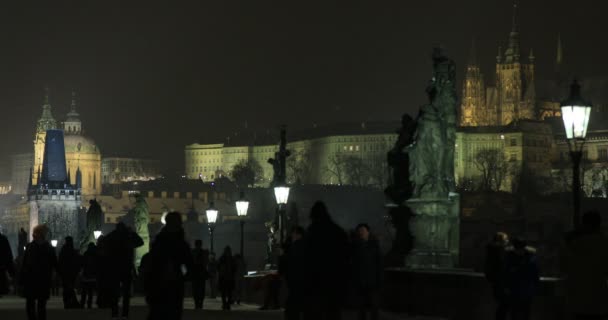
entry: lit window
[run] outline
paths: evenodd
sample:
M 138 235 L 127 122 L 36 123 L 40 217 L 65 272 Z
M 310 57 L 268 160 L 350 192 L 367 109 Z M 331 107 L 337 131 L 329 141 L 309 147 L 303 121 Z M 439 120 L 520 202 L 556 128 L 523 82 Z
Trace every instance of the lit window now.
M 349 151 L 353 151 L 353 147 L 352 144 L 349 148 Z

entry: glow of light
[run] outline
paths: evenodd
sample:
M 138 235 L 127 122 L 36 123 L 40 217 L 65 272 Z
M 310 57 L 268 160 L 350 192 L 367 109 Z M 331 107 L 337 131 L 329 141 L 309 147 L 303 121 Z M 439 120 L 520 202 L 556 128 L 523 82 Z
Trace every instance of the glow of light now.
M 53 247 L 57 247 L 58 241 L 56 240 L 51 240 L 51 244 Z
M 290 188 L 285 186 L 280 186 L 282 187 L 276 187 L 274 188 L 275 196 L 278 205 L 284 204 L 287 204 Z
M 248 209 L 249 205 L 249 201 L 243 200 L 238 200 L 240 201 L 236 201 L 236 207 L 238 216 L 246 216 L 247 214 Z
M 161 217 L 161 223 L 164 225 L 166 225 L 166 215 L 169 213 L 167 212 L 163 212 L 162 216 Z
M 591 106 L 561 106 L 562 113 L 562 117 L 566 133 L 567 139 L 585 139 L 587 132 L 591 109 Z
M 98 230 L 95 230 L 94 232 L 94 236 L 95 240 L 98 240 L 101 235 L 102 235 L 102 231 Z

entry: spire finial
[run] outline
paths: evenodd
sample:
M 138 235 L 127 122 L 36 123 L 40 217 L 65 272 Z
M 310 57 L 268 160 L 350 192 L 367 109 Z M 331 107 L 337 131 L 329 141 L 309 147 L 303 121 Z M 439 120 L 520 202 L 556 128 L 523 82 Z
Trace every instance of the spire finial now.
M 561 66 L 563 59 L 562 43 L 561 38 L 561 34 L 558 33 L 557 44 L 556 64 L 556 66 L 559 68 Z
M 517 14 L 518 4 L 517 0 L 513 0 L 513 8 L 512 25 L 512 30 L 513 32 L 517 32 Z
M 469 65 L 477 65 L 477 59 L 476 44 L 475 37 L 473 37 L 472 40 L 471 49 L 469 59 Z
M 535 59 L 534 53 L 532 47 L 530 50 L 529 59 L 530 63 L 532 63 L 536 60 Z
M 50 90 L 48 86 L 49 85 L 45 85 L 44 92 L 45 90 L 44 97 L 44 105 L 48 105 L 50 104 L 50 100 L 49 98 L 50 94 Z
M 76 112 L 76 93 L 74 89 L 72 89 L 72 93 L 71 108 L 71 112 Z

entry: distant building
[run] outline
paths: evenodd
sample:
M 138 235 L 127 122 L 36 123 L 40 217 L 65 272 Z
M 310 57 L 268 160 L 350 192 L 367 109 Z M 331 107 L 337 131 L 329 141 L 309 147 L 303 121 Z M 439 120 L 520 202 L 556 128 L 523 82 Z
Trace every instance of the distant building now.
M 156 179 L 161 177 L 160 168 L 160 161 L 154 160 L 133 158 L 115 157 L 104 157 L 102 160 L 101 172 L 102 176 L 102 184 L 116 184 L 124 182 L 139 181 L 147 181 Z
M 34 166 L 34 153 L 25 153 L 23 154 L 16 154 L 11 156 L 11 178 L 12 190 L 11 190 L 13 194 L 23 195 L 27 194 L 28 186 L 30 182 L 29 180 L 31 171 L 36 174 L 37 170 L 33 170 Z

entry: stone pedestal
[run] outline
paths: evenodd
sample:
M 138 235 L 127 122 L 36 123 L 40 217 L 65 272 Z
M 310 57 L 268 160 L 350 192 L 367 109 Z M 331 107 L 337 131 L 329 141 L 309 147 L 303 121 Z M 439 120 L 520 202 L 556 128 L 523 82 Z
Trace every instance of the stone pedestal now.
M 413 237 L 413 249 L 406 258 L 405 266 L 409 268 L 453 268 L 457 266 L 459 259 L 459 227 L 460 199 L 459 194 L 451 193 L 449 197 L 444 199 L 420 199 L 412 198 L 405 203 L 411 209 L 414 214 L 410 221 L 409 227 Z

